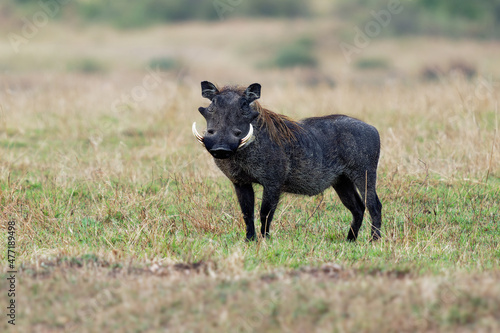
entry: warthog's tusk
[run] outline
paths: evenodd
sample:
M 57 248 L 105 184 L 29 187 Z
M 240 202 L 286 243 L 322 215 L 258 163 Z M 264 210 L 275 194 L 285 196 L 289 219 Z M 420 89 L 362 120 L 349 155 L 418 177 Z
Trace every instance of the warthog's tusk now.
M 203 138 L 204 137 L 200 135 L 196 129 L 196 122 L 194 122 L 192 126 L 192 130 L 193 134 L 196 138 L 200 144 L 204 146 Z
M 238 149 L 242 148 L 244 146 L 252 140 L 253 136 L 253 127 L 250 123 L 250 126 L 248 134 L 243 138 L 242 138 L 238 147 Z

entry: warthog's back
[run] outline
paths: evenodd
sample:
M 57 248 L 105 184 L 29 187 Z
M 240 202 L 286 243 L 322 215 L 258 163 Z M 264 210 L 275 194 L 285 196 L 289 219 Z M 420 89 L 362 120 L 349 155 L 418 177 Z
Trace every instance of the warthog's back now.
M 360 120 L 342 115 L 333 115 L 329 116 L 309 118 L 305 119 L 301 122 L 317 140 L 322 145 L 323 151 L 326 155 L 333 153 L 336 154 L 347 162 L 354 159 L 359 160 L 378 158 L 380 147 L 380 140 L 378 132 L 374 127 Z
M 342 115 L 329 115 L 331 116 L 308 118 L 299 122 L 303 130 L 297 138 L 298 140 L 291 150 L 290 171 L 284 186 L 284 191 L 297 194 L 314 195 L 322 192 L 332 184 L 340 176 L 344 174 L 364 174 L 364 170 L 372 169 L 377 165 L 380 147 L 380 141 L 378 133 L 374 127 L 354 118 Z

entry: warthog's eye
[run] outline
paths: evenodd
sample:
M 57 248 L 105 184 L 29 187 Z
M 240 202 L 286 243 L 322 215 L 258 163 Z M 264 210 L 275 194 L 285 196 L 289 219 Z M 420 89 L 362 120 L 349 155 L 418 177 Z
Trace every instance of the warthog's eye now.
M 214 105 L 214 106 L 218 104 L 219 104 L 219 96 L 215 96 L 212 100 L 212 105 Z
M 242 131 L 238 129 L 235 129 L 233 132 L 233 134 L 237 137 L 239 137 L 242 133 Z
M 212 129 L 208 129 L 207 132 L 208 134 L 212 135 L 216 132 Z
M 240 98 L 239 104 L 241 109 L 247 109 L 249 106 L 249 104 L 247 100 L 243 98 L 241 100 Z

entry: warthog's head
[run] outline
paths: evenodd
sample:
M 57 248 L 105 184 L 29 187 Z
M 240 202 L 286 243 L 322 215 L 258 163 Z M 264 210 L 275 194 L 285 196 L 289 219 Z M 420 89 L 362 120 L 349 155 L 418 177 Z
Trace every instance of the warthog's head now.
M 252 84 L 242 92 L 235 89 L 222 89 L 220 92 L 215 85 L 207 81 L 201 82 L 202 96 L 209 99 L 211 103 L 207 108 L 201 107 L 198 109 L 207 122 L 207 130 L 203 136 L 198 133 L 196 129 L 195 123 L 193 123 L 193 133 L 199 142 L 204 145 L 213 157 L 220 159 L 228 158 L 235 154 L 238 150 L 243 148 L 253 140 L 253 129 L 251 122 L 260 114 L 253 109 L 251 103 L 260 97 L 261 86 L 257 83 Z

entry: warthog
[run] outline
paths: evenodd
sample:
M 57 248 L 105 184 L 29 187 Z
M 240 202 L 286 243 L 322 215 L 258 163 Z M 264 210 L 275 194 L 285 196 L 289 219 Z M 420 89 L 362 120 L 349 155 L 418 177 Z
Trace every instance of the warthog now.
M 321 193 L 330 186 L 334 188 L 344 205 L 351 211 L 353 218 L 347 237 L 348 241 L 355 241 L 362 223 L 366 203 L 372 220 L 371 236 L 373 241 L 380 238 L 381 218 L 382 205 L 376 193 L 376 173 L 380 150 L 380 140 L 378 132 L 374 127 L 356 119 L 343 115 L 332 115 L 308 118 L 296 122 L 287 117 L 263 108 L 256 100 L 260 98 L 261 84 L 255 83 L 247 87 L 225 87 L 220 90 L 213 84 L 204 80 L 201 84 L 203 98 L 208 98 L 211 102 L 208 107 L 200 107 L 199 111 L 207 121 L 207 129 L 203 136 L 198 133 L 194 122 L 192 129 L 195 136 L 214 158 L 216 164 L 220 169 L 233 183 L 246 225 L 246 239 L 251 240 L 256 238 L 254 219 L 254 196 L 253 183 L 263 185 L 263 195 L 260 215 L 262 236 L 266 237 L 269 233 L 270 225 L 282 192 L 313 196 Z

